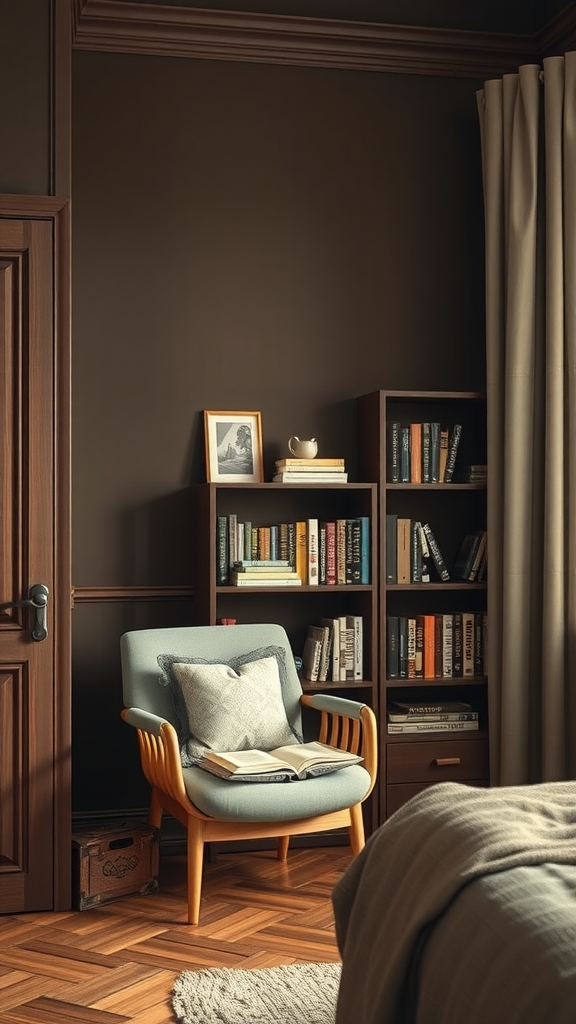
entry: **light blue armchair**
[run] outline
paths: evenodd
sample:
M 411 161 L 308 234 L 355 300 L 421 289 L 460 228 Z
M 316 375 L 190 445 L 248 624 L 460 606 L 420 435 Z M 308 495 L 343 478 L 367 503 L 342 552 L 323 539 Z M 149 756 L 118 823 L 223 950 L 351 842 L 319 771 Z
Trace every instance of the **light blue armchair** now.
M 120 638 L 124 707 L 121 718 L 137 730 L 143 772 L 152 788 L 148 822 L 159 828 L 164 810 L 171 814 L 187 828 L 188 922 L 195 925 L 199 922 L 204 844 L 210 842 L 278 837 L 278 859 L 287 859 L 289 837 L 348 827 L 352 852 L 356 855 L 365 844 L 362 805 L 374 787 L 377 771 L 376 717 L 369 706 L 333 695 L 303 694 L 287 634 L 282 626 L 273 623 L 229 626 L 200 626 L 130 631 Z M 239 689 L 225 684 L 205 723 L 208 733 L 221 721 L 224 729 L 221 749 L 238 749 L 227 744 L 226 716 L 236 728 L 246 728 L 244 746 L 265 746 L 265 739 L 257 733 L 271 725 L 270 750 L 289 728 L 289 742 L 302 736 L 302 707 L 317 709 L 320 728 L 316 739 L 361 755 L 364 763 L 351 765 L 332 773 L 296 782 L 229 782 L 194 766 L 195 741 L 204 726 L 182 701 L 182 692 L 174 683 L 174 673 L 189 673 L 188 689 L 193 705 L 205 666 L 221 665 L 227 683 L 262 658 L 273 660 L 269 664 L 280 684 L 283 722 L 278 726 L 278 707 L 261 698 L 251 710 L 249 693 L 240 706 L 231 703 L 227 714 L 228 697 Z M 208 705 L 197 703 L 200 718 Z

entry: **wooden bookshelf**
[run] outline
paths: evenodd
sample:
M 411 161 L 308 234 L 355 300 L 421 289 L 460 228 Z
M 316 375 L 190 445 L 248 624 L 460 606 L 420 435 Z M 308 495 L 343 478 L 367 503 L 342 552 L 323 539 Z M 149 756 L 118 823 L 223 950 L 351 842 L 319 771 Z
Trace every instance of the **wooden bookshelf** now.
M 383 821 L 411 796 L 436 781 L 456 781 L 479 785 L 489 785 L 488 734 L 488 687 L 485 672 L 472 676 L 440 676 L 416 678 L 389 678 L 387 659 L 387 625 L 390 616 L 411 617 L 469 611 L 486 616 L 487 582 L 473 583 L 453 578 L 443 582 L 432 568 L 429 582 L 387 583 L 386 516 L 390 514 L 431 524 L 449 571 L 453 565 L 463 538 L 469 531 L 486 528 L 486 481 L 460 482 L 456 471 L 452 483 L 396 481 L 390 480 L 388 423 L 394 421 L 406 424 L 428 422 L 463 425 L 455 467 L 486 463 L 486 396 L 475 392 L 415 392 L 378 390 L 357 399 L 359 476 L 378 484 L 378 636 L 380 732 L 380 792 L 379 821 Z M 386 711 L 390 699 L 431 702 L 450 699 L 468 702 L 479 711 L 479 730 L 454 733 L 446 731 L 388 735 Z

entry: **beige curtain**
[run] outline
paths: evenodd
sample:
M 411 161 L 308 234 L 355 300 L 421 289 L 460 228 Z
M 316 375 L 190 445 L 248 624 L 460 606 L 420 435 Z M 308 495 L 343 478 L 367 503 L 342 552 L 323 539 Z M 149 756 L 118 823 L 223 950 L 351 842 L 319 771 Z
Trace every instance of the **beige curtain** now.
M 488 81 L 478 95 L 483 167 L 486 246 L 486 312 L 488 437 L 489 636 L 488 652 L 491 771 L 493 784 L 514 785 L 576 777 L 576 53 L 544 59 L 543 66 L 527 65 L 500 80 Z

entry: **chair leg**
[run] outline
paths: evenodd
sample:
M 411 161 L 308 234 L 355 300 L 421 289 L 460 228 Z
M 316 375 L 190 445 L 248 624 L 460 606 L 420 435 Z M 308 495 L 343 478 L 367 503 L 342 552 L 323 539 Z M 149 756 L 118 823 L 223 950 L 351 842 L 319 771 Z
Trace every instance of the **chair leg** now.
M 203 867 L 204 837 L 204 822 L 189 815 L 187 827 L 187 875 L 188 897 L 188 924 L 197 925 L 199 921 Z
M 287 836 L 280 836 L 278 839 L 278 850 L 277 855 L 278 859 L 282 861 L 286 861 L 288 856 L 289 838 L 291 837 Z
M 148 819 L 148 823 L 156 828 L 160 828 L 163 811 L 163 808 L 156 787 L 153 787 L 149 809 Z
M 365 844 L 365 837 L 364 824 L 361 804 L 355 804 L 350 809 L 351 822 L 350 829 L 350 842 L 353 854 L 356 856 L 363 848 Z

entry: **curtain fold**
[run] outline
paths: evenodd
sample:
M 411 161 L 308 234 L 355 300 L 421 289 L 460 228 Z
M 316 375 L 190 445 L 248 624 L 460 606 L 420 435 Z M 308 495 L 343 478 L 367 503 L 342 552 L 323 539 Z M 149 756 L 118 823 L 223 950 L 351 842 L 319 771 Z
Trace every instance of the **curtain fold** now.
M 489 628 L 488 656 L 491 774 L 493 784 L 512 785 L 576 777 L 576 388 L 576 52 L 544 60 L 543 67 L 527 65 L 500 80 L 488 81 L 478 95 L 485 213 L 487 405 L 488 409 L 488 514 L 489 569 L 488 588 Z

